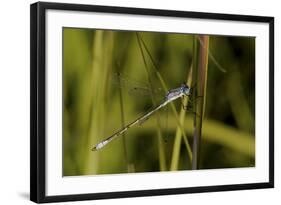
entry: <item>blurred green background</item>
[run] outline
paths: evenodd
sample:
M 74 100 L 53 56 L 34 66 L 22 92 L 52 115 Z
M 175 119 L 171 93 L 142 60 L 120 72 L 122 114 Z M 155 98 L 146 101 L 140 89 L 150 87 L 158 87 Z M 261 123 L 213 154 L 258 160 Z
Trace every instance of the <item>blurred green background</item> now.
M 160 103 L 165 94 L 160 82 L 155 71 L 160 72 L 169 90 L 178 87 L 187 80 L 192 62 L 194 35 L 148 32 L 134 32 L 69 28 L 63 28 L 63 35 L 63 127 L 63 175 L 68 176 L 138 172 L 164 171 L 175 170 L 190 170 L 191 166 L 183 139 L 179 145 L 179 150 L 175 151 L 175 140 L 177 120 L 170 106 L 160 111 L 141 125 L 130 128 L 123 137 L 115 140 L 97 152 L 90 151 L 92 147 L 144 113 Z M 205 115 L 202 130 L 203 130 L 200 161 L 200 169 L 247 167 L 255 166 L 255 37 L 210 36 L 209 53 L 209 59 Z M 185 120 L 183 126 L 190 145 L 192 145 L 193 131 L 193 115 L 192 110 L 186 112 Z M 174 104 L 179 114 L 182 105 L 181 100 L 177 100 Z M 145 92 L 147 86 L 157 91 L 153 96 Z M 219 66 L 223 67 L 227 72 L 220 71 Z M 120 79 L 116 73 L 121 73 Z

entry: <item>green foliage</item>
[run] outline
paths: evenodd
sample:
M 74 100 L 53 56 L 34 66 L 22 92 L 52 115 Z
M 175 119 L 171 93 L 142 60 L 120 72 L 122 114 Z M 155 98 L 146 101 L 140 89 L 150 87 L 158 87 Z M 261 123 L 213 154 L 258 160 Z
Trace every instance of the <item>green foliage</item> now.
M 178 87 L 185 81 L 192 86 L 191 79 L 192 75 L 193 43 L 194 35 L 147 32 L 133 32 L 83 29 L 63 28 L 63 84 L 64 88 L 63 137 L 63 175 L 68 176 L 94 174 L 107 174 L 133 172 L 142 172 L 191 169 L 192 152 L 190 146 L 193 142 L 194 128 L 194 108 L 188 111 L 182 109 L 182 103 L 188 106 L 190 99 L 178 100 L 169 105 L 168 114 L 163 108 L 140 126 L 129 129 L 122 138 L 113 141 L 99 151 L 92 152 L 91 148 L 97 143 L 106 138 L 153 107 L 159 104 L 168 90 Z M 211 168 L 244 167 L 255 166 L 255 100 L 255 39 L 248 37 L 236 37 L 210 36 L 208 49 L 209 53 L 208 73 L 208 81 L 206 81 L 204 117 L 201 124 L 202 128 L 201 138 L 200 169 Z M 137 94 L 129 94 L 133 86 L 144 86 L 155 89 L 162 88 L 163 92 L 159 96 L 151 92 L 146 95 Z M 116 73 L 120 73 L 126 80 L 118 83 L 114 78 Z M 203 47 L 199 41 L 198 48 Z

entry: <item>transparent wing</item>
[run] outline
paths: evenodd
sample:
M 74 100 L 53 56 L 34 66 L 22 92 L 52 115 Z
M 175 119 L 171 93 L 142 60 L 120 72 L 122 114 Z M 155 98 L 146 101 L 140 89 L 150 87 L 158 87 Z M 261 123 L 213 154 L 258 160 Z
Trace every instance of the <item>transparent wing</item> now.
M 127 76 L 123 74 L 117 73 L 113 73 L 111 77 L 111 81 L 114 85 L 126 90 L 127 90 L 128 94 L 131 95 L 140 95 L 144 96 L 147 95 L 147 96 L 152 94 L 153 95 L 159 95 L 163 96 L 164 94 L 164 90 L 161 88 L 150 89 L 148 84 L 137 80 Z

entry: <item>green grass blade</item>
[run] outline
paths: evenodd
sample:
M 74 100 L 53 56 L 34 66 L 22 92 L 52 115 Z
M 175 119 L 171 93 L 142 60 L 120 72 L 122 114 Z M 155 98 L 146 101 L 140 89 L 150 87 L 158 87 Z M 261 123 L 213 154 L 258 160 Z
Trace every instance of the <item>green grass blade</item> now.
M 178 168 L 179 159 L 182 136 L 181 125 L 182 127 L 184 125 L 185 117 L 186 110 L 182 107 L 179 115 L 181 126 L 178 126 L 177 127 L 174 142 L 172 156 L 171 161 L 170 170 L 173 171 L 177 170 Z M 192 73 L 192 66 L 191 64 L 190 70 L 187 76 L 187 81 L 186 81 L 188 86 L 191 87 Z M 187 106 L 188 104 L 189 98 L 188 96 L 184 98 L 183 102 L 183 106 Z M 188 154 L 190 161 L 191 163 L 192 161 L 192 153 L 191 149 L 188 149 Z M 189 142 L 184 142 L 187 143 Z
M 166 171 L 167 169 L 165 152 L 165 148 L 163 140 L 163 135 L 161 130 L 161 126 L 160 119 L 158 112 L 156 113 L 157 127 L 157 131 L 159 156 L 160 170 L 162 171 Z M 140 38 L 138 33 L 136 31 L 137 40 L 140 50 L 142 58 L 144 63 L 147 76 L 147 80 L 149 84 L 150 88 L 150 95 L 154 108 L 156 105 L 156 101 L 153 92 L 153 85 L 149 68 L 148 69 L 148 64 L 147 64 L 144 52 Z
M 246 132 L 233 127 L 223 123 L 219 121 L 208 119 L 204 119 L 204 129 L 202 130 L 202 134 L 203 138 L 206 143 L 213 143 L 221 146 L 238 153 L 242 154 L 248 157 L 255 157 L 255 140 L 254 136 Z M 188 114 L 185 118 L 184 128 L 186 133 L 191 137 L 194 133 L 194 130 L 189 126 L 195 119 Z M 176 122 L 170 121 L 167 127 L 167 131 L 173 131 L 178 126 Z M 151 122 L 145 127 L 143 129 L 148 132 L 155 126 L 155 122 Z M 160 117 L 164 117 L 162 114 Z
M 149 50 L 144 41 L 140 35 L 138 35 L 140 40 L 142 43 L 144 47 L 144 48 L 148 54 L 153 66 L 152 67 L 154 71 L 155 72 L 157 77 L 160 82 L 162 87 L 167 94 L 168 90 L 168 87 L 165 82 L 160 72 L 158 71 L 157 66 Z M 178 113 L 175 106 L 174 102 L 171 102 L 169 105 L 172 109 L 174 116 L 183 136 L 185 145 L 190 159 L 192 158 L 191 148 L 189 144 L 188 140 L 182 125 L 180 122 L 179 114 Z
M 125 121 L 124 110 L 123 95 L 121 86 L 121 82 L 120 78 L 118 78 L 119 90 L 118 88 L 119 92 L 119 100 L 120 104 L 121 120 L 121 127 L 125 127 Z M 126 142 L 126 135 L 124 132 L 122 135 L 122 139 L 124 155 L 124 159 L 126 166 L 128 174 L 130 171 L 131 173 L 130 166 L 128 156 L 128 154 Z

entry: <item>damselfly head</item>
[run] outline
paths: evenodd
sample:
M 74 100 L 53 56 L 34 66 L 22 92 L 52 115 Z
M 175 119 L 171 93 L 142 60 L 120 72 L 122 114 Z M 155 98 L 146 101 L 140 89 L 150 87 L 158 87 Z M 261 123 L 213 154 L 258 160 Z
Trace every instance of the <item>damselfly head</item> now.
M 182 84 L 181 87 L 182 93 L 185 95 L 190 95 L 190 89 L 186 84 Z

